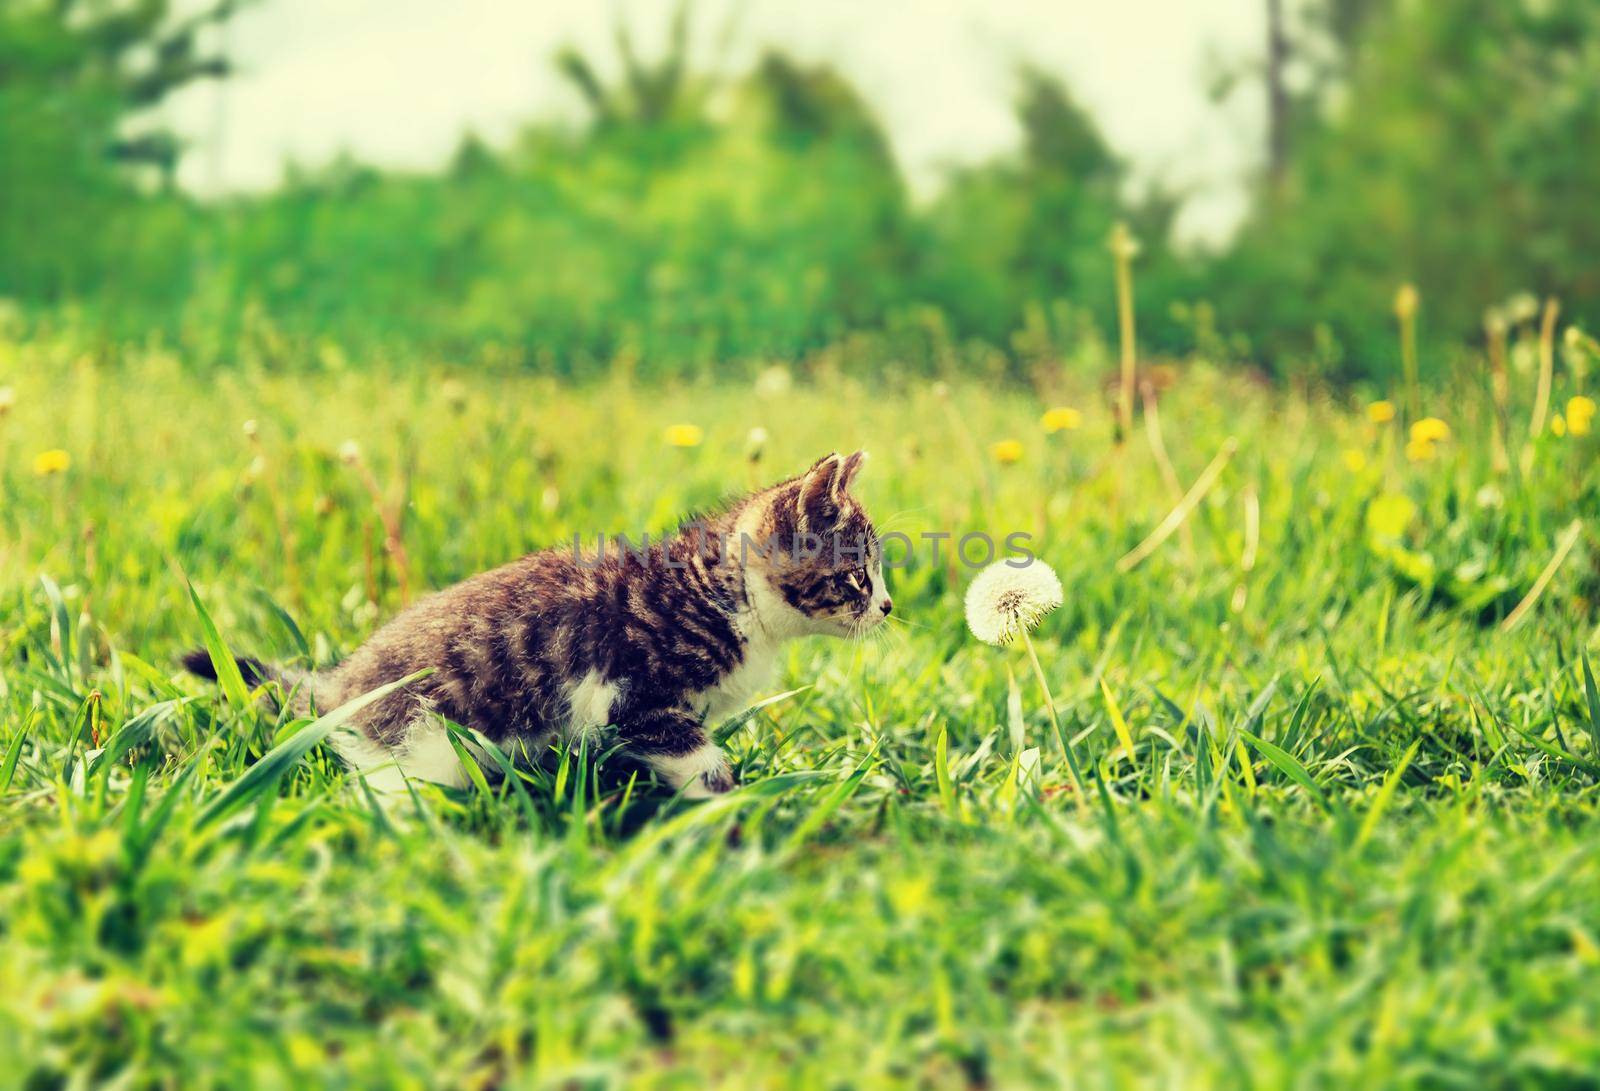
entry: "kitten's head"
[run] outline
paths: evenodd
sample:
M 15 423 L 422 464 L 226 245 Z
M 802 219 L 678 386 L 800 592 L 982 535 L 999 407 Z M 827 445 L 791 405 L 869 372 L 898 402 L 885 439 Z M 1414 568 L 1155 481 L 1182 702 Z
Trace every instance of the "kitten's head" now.
M 818 460 L 807 472 L 768 491 L 759 534 L 762 540 L 755 566 L 799 630 L 837 635 L 855 635 L 882 623 L 893 606 L 882 576 L 880 544 L 866 511 L 848 489 L 867 459 L 864 450 L 843 457 L 835 452 Z

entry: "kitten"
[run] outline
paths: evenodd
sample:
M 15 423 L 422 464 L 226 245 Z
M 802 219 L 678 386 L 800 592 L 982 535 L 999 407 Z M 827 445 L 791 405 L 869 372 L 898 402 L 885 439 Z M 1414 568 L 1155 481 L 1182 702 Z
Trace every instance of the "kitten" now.
M 313 701 L 323 711 L 426 667 L 435 672 L 357 713 L 351 730 L 331 738 L 340 755 L 378 790 L 401 790 L 406 776 L 463 788 L 468 782 L 440 717 L 470 727 L 508 751 L 520 740 L 534 753 L 547 739 L 613 726 L 623 747 L 687 797 L 724 793 L 735 783 L 725 755 L 707 733 L 707 723 L 746 706 L 766 685 L 776 651 L 787 639 L 814 634 L 855 635 L 882 623 L 891 610 L 873 525 L 849 489 L 866 457 L 860 450 L 846 457 L 830 453 L 803 474 L 744 497 L 719 514 L 686 524 L 674 537 L 625 551 L 613 542 L 597 556 L 559 548 L 532 554 L 439 592 L 401 612 L 336 669 L 303 676 L 240 659 L 248 683 L 277 679 L 306 712 Z M 190 671 L 214 679 L 214 667 L 203 649 L 184 658 Z

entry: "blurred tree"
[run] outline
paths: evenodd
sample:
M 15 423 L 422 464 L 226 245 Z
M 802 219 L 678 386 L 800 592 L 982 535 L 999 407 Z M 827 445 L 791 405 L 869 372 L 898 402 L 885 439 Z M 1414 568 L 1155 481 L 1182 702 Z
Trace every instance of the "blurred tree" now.
M 1600 291 L 1600 227 L 1592 213 L 1593 194 L 1600 190 L 1600 159 L 1591 151 L 1600 137 L 1600 6 L 1586 0 L 1463 0 L 1448 5 L 1342 1 L 1314 9 L 1340 63 L 1324 65 L 1327 80 L 1299 120 L 1281 202 L 1260 201 L 1236 244 L 1214 270 L 1226 324 L 1253 333 L 1258 348 L 1281 364 L 1306 357 L 1320 337 L 1328 364 L 1348 373 L 1384 373 L 1399 363 L 1388 306 L 1399 283 L 1413 280 L 1421 290 L 1426 344 L 1443 345 L 1476 335 L 1484 307 L 1524 288 L 1589 301 Z
M 224 0 L 193 14 L 177 15 L 165 0 L 8 0 L 0 6 L 0 175 L 0 292 L 57 297 L 93 287 L 115 249 L 127 244 L 112 228 L 132 229 L 133 198 L 115 169 L 118 163 L 150 168 L 169 191 L 182 146 L 173 134 L 150 122 L 148 111 L 175 90 L 200 79 L 222 77 L 230 70 L 225 59 L 200 48 L 201 31 L 230 17 L 237 0 Z M 162 217 L 171 228 L 170 209 Z
M 597 126 L 632 125 L 647 127 L 698 116 L 703 108 L 702 84 L 692 79 L 689 69 L 689 20 L 687 3 L 681 3 L 674 13 L 668 29 L 666 45 L 660 58 L 654 62 L 643 61 L 637 54 L 626 25 L 618 25 L 615 37 L 621 68 L 621 80 L 608 87 L 598 73 L 598 68 L 572 45 L 559 49 L 554 60 L 557 68 L 580 94 Z
M 1158 274 L 1147 281 L 1141 272 L 1141 298 L 1153 305 L 1141 311 L 1141 326 L 1152 346 L 1172 346 L 1174 333 L 1167 311 L 1172 267 L 1169 232 L 1179 202 L 1171 195 L 1155 191 L 1137 202 L 1125 196 L 1126 171 L 1086 112 L 1073 99 L 1062 80 L 1051 74 L 1027 65 L 1018 71 L 1015 108 L 1023 136 L 1017 155 L 957 172 L 927 214 L 922 254 L 921 295 L 951 312 L 958 330 L 1002 343 L 1024 324 L 1025 312 L 1040 313 L 1057 300 L 1091 313 L 1109 327 L 1113 304 L 1111 266 L 1106 244 L 1114 222 L 1129 221 L 1142 242 L 1141 268 Z

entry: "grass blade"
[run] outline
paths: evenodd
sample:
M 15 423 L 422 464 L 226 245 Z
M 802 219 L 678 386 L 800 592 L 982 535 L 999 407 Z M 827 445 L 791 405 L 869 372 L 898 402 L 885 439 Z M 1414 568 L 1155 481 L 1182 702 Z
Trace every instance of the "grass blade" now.
M 1355 845 L 1358 849 L 1365 844 L 1375 831 L 1382 816 L 1385 812 L 1406 770 L 1420 748 L 1422 738 L 1417 738 L 1411 745 L 1388 775 L 1364 818 L 1356 838 Z
M 8 747 L 3 761 L 0 765 L 0 796 L 4 795 L 9 789 L 19 762 L 21 752 L 27 738 L 36 721 L 38 714 L 36 710 L 18 731 Z
M 948 743 L 947 730 L 942 727 L 935 746 L 934 765 L 940 799 L 946 811 L 953 817 L 960 819 L 960 811 L 948 765 Z
M 1596 756 L 1600 756 L 1600 697 L 1587 655 L 1583 650 L 1580 654 L 1584 680 L 1584 686 L 1588 715 L 1588 725 L 1593 751 Z
M 220 688 L 228 702 L 237 709 L 244 709 L 250 705 L 249 690 L 245 683 L 237 661 L 228 648 L 215 624 L 190 581 L 185 577 L 184 581 L 194 608 L 201 624 L 203 643 L 211 659 Z
M 1103 676 L 1098 679 L 1100 689 L 1114 730 L 1131 764 L 1135 761 L 1133 738 L 1118 703 L 1108 686 Z
M 1265 759 L 1296 783 L 1304 787 L 1324 810 L 1332 810 L 1329 801 L 1308 770 L 1299 760 L 1280 747 L 1242 728 L 1238 731 Z
M 269 751 L 243 774 L 214 797 L 203 809 L 196 823 L 197 829 L 208 826 L 254 796 L 269 789 L 309 751 L 358 712 L 394 692 L 431 674 L 430 669 L 417 672 L 355 698 L 300 728 L 292 737 Z
M 714 739 L 719 745 L 729 738 L 766 708 L 795 696 L 812 688 L 809 684 L 768 697 L 749 706 L 724 722 L 714 734 Z

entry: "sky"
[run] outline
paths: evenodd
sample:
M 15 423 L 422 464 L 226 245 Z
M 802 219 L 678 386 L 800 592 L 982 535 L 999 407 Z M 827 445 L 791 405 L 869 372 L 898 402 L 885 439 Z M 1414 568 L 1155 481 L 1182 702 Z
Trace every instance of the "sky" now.
M 1220 105 L 1207 98 L 1206 85 L 1219 66 L 1253 64 L 1263 37 L 1261 0 L 701 0 L 692 6 L 692 55 L 720 71 L 741 72 L 772 44 L 808 61 L 826 60 L 842 70 L 881 114 L 915 194 L 932 195 L 949 166 L 978 161 L 1016 147 L 1019 135 L 1012 109 L 1014 68 L 1024 60 L 1060 74 L 1135 169 L 1135 185 L 1156 179 L 1189 195 L 1179 232 L 1192 239 L 1221 239 L 1244 209 L 1244 181 L 1258 160 L 1264 112 L 1253 84 Z M 280 179 L 286 160 L 314 166 L 346 149 L 362 161 L 389 167 L 430 168 L 445 161 L 469 127 L 493 143 L 506 140 L 528 119 L 581 117 L 581 104 L 549 64 L 557 47 L 573 43 L 605 70 L 615 67 L 614 28 L 627 24 L 641 53 L 652 56 L 662 42 L 677 0 L 258 0 L 222 32 L 240 71 L 231 81 L 188 88 L 163 109 L 193 144 L 179 177 L 199 194 L 270 187 Z

